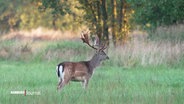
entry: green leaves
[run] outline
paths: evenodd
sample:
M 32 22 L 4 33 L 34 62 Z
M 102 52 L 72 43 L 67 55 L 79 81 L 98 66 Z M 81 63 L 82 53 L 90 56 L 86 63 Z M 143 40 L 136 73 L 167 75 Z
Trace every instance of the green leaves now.
M 55 15 L 57 14 L 58 16 L 58 14 L 63 15 L 68 14 L 66 13 L 70 13 L 70 11 L 69 7 L 70 7 L 66 1 L 66 0 L 61 1 L 59 0 L 42 0 L 43 6 L 46 10 L 48 8 L 52 9 L 52 14 Z
M 138 2 L 133 0 L 128 2 L 133 5 L 131 6 L 133 7 L 135 11 L 134 18 L 135 22 L 144 26 L 146 25 L 144 24 L 150 23 L 152 27 L 155 27 L 163 25 L 170 25 L 178 23 L 183 23 L 184 13 L 184 1 L 182 0 L 141 0 Z

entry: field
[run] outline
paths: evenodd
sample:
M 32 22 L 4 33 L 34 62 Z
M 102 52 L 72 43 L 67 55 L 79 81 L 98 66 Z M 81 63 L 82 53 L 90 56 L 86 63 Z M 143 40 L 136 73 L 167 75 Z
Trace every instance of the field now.
M 140 67 L 132 68 L 128 69 L 121 67 L 104 66 L 97 69 L 94 75 L 90 81 L 89 85 L 87 90 L 82 89 L 80 83 L 73 82 L 66 86 L 64 88 L 61 92 L 57 92 L 56 88 L 57 82 L 57 78 L 55 72 L 55 63 L 45 62 L 36 63 L 22 62 L 18 62 L 0 61 L 0 74 L 1 72 L 0 80 L 1 88 L 0 90 L 1 94 L 1 98 L 0 103 L 3 104 L 50 104 L 57 104 L 61 103 L 66 104 L 85 104 L 87 103 L 92 104 L 96 103 L 97 104 L 117 104 L 121 103 L 130 104 L 176 104 L 182 104 L 184 101 L 184 71 L 181 69 L 169 68 L 160 66 L 158 67 Z M 39 91 L 42 95 L 26 95 L 28 96 L 20 95 L 11 95 L 10 92 L 13 91 L 23 91 L 21 90 L 35 91 Z
M 81 104 L 99 104 L 103 103 L 116 104 L 122 103 L 129 104 L 131 103 L 136 104 L 172 104 L 182 104 L 184 101 L 184 77 L 183 79 L 184 72 L 183 70 L 164 67 L 139 67 L 128 69 L 122 67 L 118 67 L 104 66 L 97 69 L 92 79 L 91 79 L 87 90 L 82 89 L 80 83 L 71 83 L 64 88 L 63 91 L 59 92 L 56 89 L 57 82 L 57 78 L 55 72 L 55 63 L 40 62 L 38 63 L 16 62 L 5 62 L 0 62 L 1 70 L 0 69 L 1 77 L 1 104 L 35 104 L 56 104 L 60 103 L 65 104 L 74 104 L 72 103 Z M 28 96 L 20 95 L 11 95 L 10 92 L 16 90 L 20 91 L 25 89 L 29 91 L 40 91 L 41 95 L 26 95 Z
M 80 83 L 72 82 L 64 87 L 62 91 L 58 92 L 56 89 L 58 81 L 55 68 L 58 63 L 62 61 L 74 61 L 87 60 L 91 58 L 95 51 L 93 51 L 84 44 L 78 39 L 71 40 L 43 41 L 25 41 L 17 39 L 13 39 L 9 40 L 3 40 L 0 44 L 0 104 L 183 104 L 184 100 L 184 69 L 184 44 L 182 41 L 173 43 L 169 41 L 165 42 L 143 41 L 133 41 L 129 45 L 115 48 L 109 48 L 107 53 L 111 59 L 103 62 L 101 66 L 97 68 L 89 83 L 87 90 L 82 88 Z M 41 95 L 15 95 L 11 94 L 11 91 L 24 91 L 24 90 L 32 92 L 39 92 Z

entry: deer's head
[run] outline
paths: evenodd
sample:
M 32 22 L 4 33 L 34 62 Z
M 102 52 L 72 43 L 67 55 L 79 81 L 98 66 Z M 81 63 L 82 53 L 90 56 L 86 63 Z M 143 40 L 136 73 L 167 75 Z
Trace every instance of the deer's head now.
M 94 57 L 98 57 L 100 61 L 102 61 L 110 58 L 107 56 L 107 55 L 104 51 L 104 49 L 98 49 L 100 50 L 96 50 L 96 52 L 94 56 Z

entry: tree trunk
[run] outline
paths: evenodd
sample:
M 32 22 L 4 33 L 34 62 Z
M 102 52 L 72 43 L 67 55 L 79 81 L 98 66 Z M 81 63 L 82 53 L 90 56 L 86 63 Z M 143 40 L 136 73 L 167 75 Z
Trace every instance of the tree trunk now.
M 96 2 L 97 8 L 97 22 L 96 29 L 96 33 L 99 39 L 101 40 L 102 36 L 102 32 L 101 19 L 100 5 L 100 1 L 98 1 Z
M 85 4 L 89 9 L 91 11 L 92 17 L 91 16 L 92 20 L 92 24 L 95 28 L 94 33 L 96 33 L 96 34 L 100 40 L 98 41 L 101 41 L 102 37 L 102 28 L 100 22 L 101 22 L 101 18 L 100 5 L 100 1 L 95 2 L 95 4 L 97 7 L 96 9 L 92 3 L 91 4 L 87 1 L 89 0 L 85 0 Z
M 57 30 L 56 22 L 58 17 L 56 17 L 58 16 L 54 14 L 53 16 L 52 25 L 55 31 L 56 30 Z
M 103 27 L 103 41 L 107 42 L 108 46 L 109 45 L 109 41 L 108 28 L 107 20 L 108 18 L 106 8 L 106 0 L 102 0 L 102 6 L 101 4 L 102 11 L 102 15 L 103 25 L 102 29 Z
M 120 0 L 120 4 L 119 17 L 118 19 L 119 27 L 118 31 L 121 32 L 122 30 L 122 26 L 123 14 L 123 0 Z
M 111 22 L 112 33 L 113 43 L 115 47 L 116 45 L 117 38 L 116 35 L 116 24 L 115 20 L 116 16 L 115 17 L 116 13 L 115 15 L 116 11 L 116 0 L 114 1 L 115 0 L 111 0 L 111 15 L 112 13 Z
M 117 12 L 118 16 L 118 19 L 117 17 L 118 21 L 118 35 L 119 35 L 118 39 L 120 43 L 122 42 L 123 38 L 122 25 L 123 27 L 122 19 L 123 21 L 123 0 L 120 0 L 118 14 Z
M 123 6 L 122 10 L 123 16 L 122 20 L 123 18 L 123 27 L 122 28 L 124 29 L 123 34 L 122 44 L 126 44 L 126 43 L 128 39 L 128 34 L 129 30 L 128 25 L 126 13 L 127 7 L 126 0 L 123 0 L 122 2 Z

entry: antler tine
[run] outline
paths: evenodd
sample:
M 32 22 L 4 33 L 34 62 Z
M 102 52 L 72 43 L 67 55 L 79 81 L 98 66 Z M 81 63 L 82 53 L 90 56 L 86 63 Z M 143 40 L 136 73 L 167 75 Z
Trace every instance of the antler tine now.
M 88 33 L 83 33 L 82 31 L 81 38 L 83 42 L 84 43 L 85 43 L 92 48 L 96 50 L 98 49 L 94 47 L 95 46 L 90 45 L 89 40 Z
M 107 48 L 107 44 L 106 43 L 102 44 L 99 48 L 99 50 L 105 50 Z
M 81 38 L 84 44 L 85 42 L 86 44 L 86 39 L 83 34 L 83 30 L 81 34 Z

